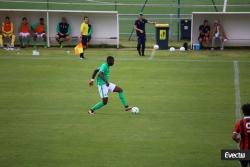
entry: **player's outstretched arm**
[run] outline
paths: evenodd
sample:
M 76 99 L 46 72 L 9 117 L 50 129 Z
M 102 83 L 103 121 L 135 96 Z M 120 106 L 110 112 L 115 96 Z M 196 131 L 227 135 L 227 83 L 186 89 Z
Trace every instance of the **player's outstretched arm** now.
M 89 82 L 89 86 L 93 86 L 93 85 L 96 75 L 99 71 L 99 69 L 95 69 L 93 72 L 91 79 Z
M 157 22 L 152 21 L 148 21 L 149 24 L 156 24 Z

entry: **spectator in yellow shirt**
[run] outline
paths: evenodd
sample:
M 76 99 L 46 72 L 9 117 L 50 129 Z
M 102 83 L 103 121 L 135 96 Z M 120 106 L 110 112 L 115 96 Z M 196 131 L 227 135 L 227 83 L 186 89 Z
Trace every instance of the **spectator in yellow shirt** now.
M 4 19 L 6 20 L 2 23 L 2 34 L 0 36 L 0 47 L 3 47 L 3 38 L 11 39 L 11 47 L 14 47 L 15 37 L 14 32 L 13 34 L 14 30 L 14 27 L 12 22 L 11 22 L 9 17 L 8 16 Z
M 88 46 L 88 39 L 89 25 L 88 26 L 89 20 L 87 16 L 84 16 L 84 22 L 81 24 L 80 29 L 82 39 L 81 43 L 82 41 L 82 45 L 83 49 L 81 53 L 80 54 L 80 58 L 82 61 L 85 57 L 84 58 L 84 53 Z

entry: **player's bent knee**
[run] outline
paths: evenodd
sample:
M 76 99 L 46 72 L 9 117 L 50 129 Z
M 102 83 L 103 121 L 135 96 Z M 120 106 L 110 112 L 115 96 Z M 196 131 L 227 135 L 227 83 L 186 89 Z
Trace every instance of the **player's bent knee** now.
M 118 92 L 121 93 L 123 92 L 123 89 L 119 87 Z
M 108 102 L 108 98 L 103 98 L 103 103 L 105 106 Z

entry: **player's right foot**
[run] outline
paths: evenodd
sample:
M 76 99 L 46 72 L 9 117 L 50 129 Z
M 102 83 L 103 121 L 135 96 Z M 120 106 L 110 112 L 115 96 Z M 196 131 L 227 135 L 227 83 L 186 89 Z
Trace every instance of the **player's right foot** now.
M 125 106 L 125 111 L 129 111 L 133 108 L 128 106 L 126 108 Z
M 93 110 L 92 112 L 91 108 L 88 112 L 90 115 L 94 115 L 95 114 Z

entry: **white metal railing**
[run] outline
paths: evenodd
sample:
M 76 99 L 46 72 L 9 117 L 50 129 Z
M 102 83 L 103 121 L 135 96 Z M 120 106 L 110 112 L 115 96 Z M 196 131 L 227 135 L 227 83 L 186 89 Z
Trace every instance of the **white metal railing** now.
M 48 1 L 38 1 L 16 0 L 0 0 L 0 2 L 17 3 L 22 3 L 41 4 L 48 4 L 67 5 L 81 5 L 104 6 L 136 6 L 140 7 L 143 5 L 140 3 L 122 3 L 108 2 L 104 2 L 100 1 L 90 0 L 83 2 L 66 2 Z M 188 4 L 179 4 L 181 5 L 175 4 L 171 4 L 159 3 L 155 4 L 151 3 L 145 4 L 146 7 L 172 7 L 185 8 L 189 7 L 193 8 L 202 7 L 200 8 L 214 7 L 214 5 L 204 4 L 194 4 L 196 5 Z M 250 3 L 243 4 L 243 3 L 241 4 L 227 4 L 227 7 L 250 7 Z M 216 4 L 217 7 L 224 7 L 224 4 Z

